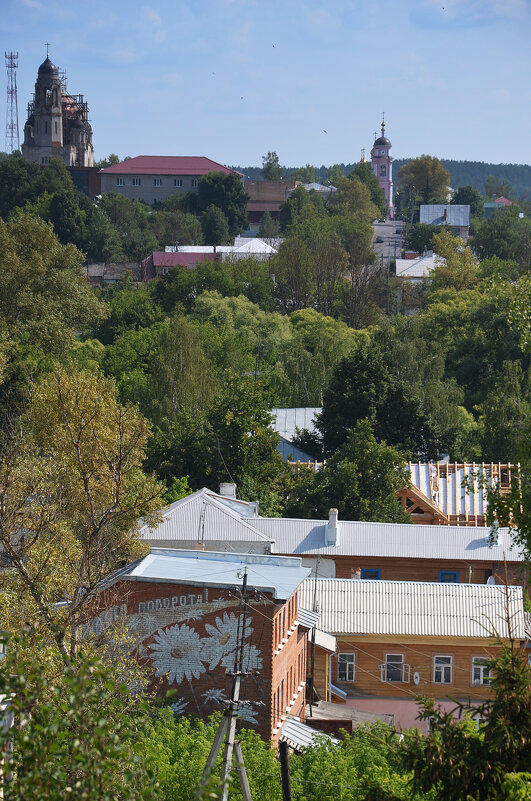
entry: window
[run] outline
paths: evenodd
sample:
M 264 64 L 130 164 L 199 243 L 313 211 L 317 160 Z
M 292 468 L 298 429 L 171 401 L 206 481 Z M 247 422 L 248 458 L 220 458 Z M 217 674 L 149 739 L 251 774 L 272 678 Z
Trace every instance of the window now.
M 197 178 L 193 178 L 191 182 L 192 189 L 197 187 L 199 182 Z
M 458 571 L 439 571 L 439 583 L 458 583 Z
M 154 178 L 154 182 L 153 182 L 155 187 L 161 187 L 162 185 L 162 179 L 160 178 Z
M 473 657 L 472 662 L 472 684 L 477 685 L 490 685 L 491 678 L 490 673 L 490 660 L 483 657 Z
M 116 182 L 117 186 L 124 186 L 125 184 L 125 179 L 122 177 L 117 177 L 117 178 Z
M 183 183 L 182 179 L 178 178 L 174 179 L 174 186 L 177 187 L 182 187 Z
M 371 580 L 380 580 L 381 574 L 380 569 L 361 569 L 361 578 Z
M 381 165 L 380 168 L 380 176 L 382 177 L 386 177 L 386 165 Z
M 136 187 L 142 186 L 141 185 L 141 179 L 137 177 L 132 179 L 132 185 Z
M 409 665 L 404 665 L 404 658 L 403 654 L 386 654 L 386 662 L 381 666 L 381 679 L 385 682 L 400 682 L 409 681 Z
M 58 124 L 56 120 L 54 124 L 55 128 L 55 134 L 59 133 L 58 132 Z
M 48 130 L 48 124 L 46 120 L 45 122 L 45 134 L 47 134 Z
M 347 681 L 351 682 L 354 681 L 355 675 L 355 654 L 349 654 L 346 653 L 338 655 L 338 681 Z
M 448 684 L 452 684 L 452 656 L 438 656 L 434 656 L 434 675 L 433 679 L 434 683 Z

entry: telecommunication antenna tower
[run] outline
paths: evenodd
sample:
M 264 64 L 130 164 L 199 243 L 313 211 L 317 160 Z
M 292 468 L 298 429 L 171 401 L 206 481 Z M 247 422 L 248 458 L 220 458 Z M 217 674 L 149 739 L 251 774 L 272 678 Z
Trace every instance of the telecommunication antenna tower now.
M 16 75 L 16 71 L 18 64 L 18 52 L 5 52 L 5 60 L 7 71 L 8 80 L 7 89 L 6 132 L 5 139 L 5 146 L 6 152 L 11 153 L 19 148 L 18 108 Z

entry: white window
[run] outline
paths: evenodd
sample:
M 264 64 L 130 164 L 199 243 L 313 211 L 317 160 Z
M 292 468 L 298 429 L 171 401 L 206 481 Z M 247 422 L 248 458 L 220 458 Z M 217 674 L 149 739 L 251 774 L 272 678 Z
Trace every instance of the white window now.
M 385 682 L 405 682 L 409 681 L 410 666 L 404 663 L 404 654 L 386 654 L 385 662 L 380 666 L 381 672 L 381 680 Z
M 433 679 L 434 683 L 448 684 L 452 684 L 452 656 L 438 656 L 434 656 L 434 668 Z
M 117 178 L 116 182 L 117 186 L 124 186 L 125 184 L 125 179 L 122 177 L 117 177 Z
M 491 678 L 490 671 L 490 660 L 483 657 L 472 657 L 472 684 L 477 685 L 490 685 Z
M 154 178 L 154 186 L 157 187 L 161 187 L 162 185 L 162 179 L 160 178 Z
M 182 187 L 183 183 L 182 179 L 181 178 L 178 178 L 174 179 L 174 186 L 177 187 Z
M 338 681 L 347 681 L 351 682 L 354 681 L 355 675 L 355 654 L 351 653 L 338 654 Z
M 141 179 L 137 177 L 136 177 L 132 179 L 132 185 L 136 187 L 137 187 L 141 186 Z
M 192 187 L 195 188 L 197 187 L 199 182 L 197 178 L 193 178 L 191 184 Z

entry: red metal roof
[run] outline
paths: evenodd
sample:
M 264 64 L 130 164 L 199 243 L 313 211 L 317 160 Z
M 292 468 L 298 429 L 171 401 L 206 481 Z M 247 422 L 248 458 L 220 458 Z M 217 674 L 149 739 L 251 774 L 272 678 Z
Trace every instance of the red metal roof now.
M 212 171 L 221 172 L 225 174 L 233 173 L 242 175 L 235 171 L 206 157 L 168 156 L 138 156 L 100 170 L 102 173 L 123 175 L 128 174 L 189 175 L 200 176 Z
M 198 264 L 206 260 L 214 261 L 217 255 L 213 253 L 193 253 L 171 252 L 153 252 L 153 264 L 155 268 L 160 267 L 191 266 Z

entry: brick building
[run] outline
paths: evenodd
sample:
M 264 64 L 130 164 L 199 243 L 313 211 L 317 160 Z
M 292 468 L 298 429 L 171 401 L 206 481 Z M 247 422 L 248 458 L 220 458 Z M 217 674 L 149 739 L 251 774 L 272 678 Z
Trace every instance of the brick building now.
M 132 640 L 131 654 L 152 671 L 154 687 L 163 694 L 170 688 L 178 691 L 172 700 L 175 711 L 204 717 L 221 708 L 230 696 L 240 611 L 243 576 L 247 572 L 249 600 L 245 627 L 244 668 L 239 713 L 242 725 L 254 727 L 266 740 L 278 741 L 283 723 L 288 719 L 304 720 L 308 629 L 298 619 L 298 588 L 309 573 L 296 558 L 164 549 L 154 549 L 145 558 L 119 571 L 99 594 L 97 612 L 86 628 L 97 634 L 105 627 L 118 619 L 124 620 Z

